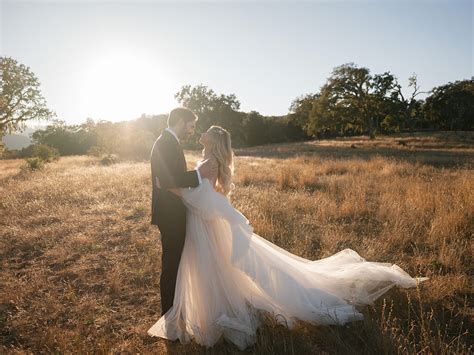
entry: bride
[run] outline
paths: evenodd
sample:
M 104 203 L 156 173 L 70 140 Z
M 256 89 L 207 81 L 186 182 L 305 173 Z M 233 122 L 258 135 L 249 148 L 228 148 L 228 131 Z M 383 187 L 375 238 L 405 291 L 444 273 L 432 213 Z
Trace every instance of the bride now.
M 178 272 L 173 306 L 147 331 L 149 335 L 174 340 L 178 339 L 183 343 L 193 339 L 198 343 L 207 347 L 213 346 L 222 336 L 242 350 L 256 342 L 256 330 L 260 324 L 259 311 L 265 311 L 277 315 L 276 319 L 286 324 L 291 328 L 296 320 L 325 325 L 342 324 L 363 319 L 362 315 L 355 306 L 369 304 L 396 285 L 405 288 L 412 287 L 427 278 L 413 278 L 396 265 L 366 261 L 353 250 L 345 249 L 327 258 L 311 261 L 292 254 L 254 233 L 246 217 L 233 207 L 228 198 L 232 188 L 233 158 L 230 134 L 221 127 L 213 126 L 201 135 L 200 143 L 204 146 L 202 162 L 209 159 L 218 166 L 218 174 L 212 178 L 206 179 L 196 188 L 172 189 L 174 193 L 180 195 L 187 209 L 186 237 Z

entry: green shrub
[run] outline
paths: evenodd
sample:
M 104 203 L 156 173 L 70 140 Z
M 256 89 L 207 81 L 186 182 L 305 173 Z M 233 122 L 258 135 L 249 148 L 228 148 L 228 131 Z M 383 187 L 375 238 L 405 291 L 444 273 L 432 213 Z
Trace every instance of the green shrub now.
M 31 157 L 33 158 L 28 158 L 25 163 L 21 168 L 22 170 L 33 171 L 42 169 L 44 165 L 44 161 L 41 158 L 37 157 Z
M 33 157 L 35 157 L 39 158 L 45 162 L 49 162 L 55 160 L 59 158 L 59 154 L 58 150 L 54 148 L 44 144 L 38 144 L 33 147 Z

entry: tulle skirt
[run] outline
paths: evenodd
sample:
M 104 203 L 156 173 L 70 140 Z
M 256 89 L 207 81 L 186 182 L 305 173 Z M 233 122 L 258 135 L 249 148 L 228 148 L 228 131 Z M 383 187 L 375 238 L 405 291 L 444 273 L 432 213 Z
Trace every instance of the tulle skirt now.
M 187 233 L 178 273 L 173 306 L 148 330 L 148 334 L 185 343 L 192 339 L 203 346 L 212 347 L 222 336 L 242 350 L 256 342 L 256 330 L 260 324 L 259 310 L 275 314 L 277 320 L 286 324 L 291 328 L 297 319 L 320 325 L 342 324 L 363 319 L 362 314 L 354 306 L 369 304 L 394 286 L 408 288 L 427 278 L 413 278 L 399 267 L 388 263 L 368 262 L 351 249 L 345 249 L 327 258 L 311 261 L 292 254 L 254 233 L 247 219 L 231 205 L 227 198 L 214 191 L 208 180 L 204 179 L 202 184 L 192 189 L 182 189 L 184 202 L 187 208 Z

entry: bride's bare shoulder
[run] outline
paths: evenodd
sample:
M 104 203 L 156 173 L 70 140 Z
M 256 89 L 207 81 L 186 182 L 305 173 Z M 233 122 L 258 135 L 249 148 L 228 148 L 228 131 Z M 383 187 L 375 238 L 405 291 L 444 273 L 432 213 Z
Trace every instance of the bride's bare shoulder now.
M 218 161 L 215 157 L 211 156 L 213 157 L 205 158 L 204 158 L 200 161 L 199 161 L 197 165 L 199 166 L 205 163 L 208 164 L 209 164 L 213 167 L 218 167 Z

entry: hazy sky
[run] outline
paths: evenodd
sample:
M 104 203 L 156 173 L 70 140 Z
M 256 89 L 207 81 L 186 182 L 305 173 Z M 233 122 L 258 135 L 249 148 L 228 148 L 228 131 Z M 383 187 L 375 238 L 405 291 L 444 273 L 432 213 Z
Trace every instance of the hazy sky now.
M 29 66 L 39 79 L 50 108 L 57 112 L 58 118 L 70 123 L 80 123 L 88 117 L 116 121 L 136 118 L 142 114 L 166 113 L 177 104 L 173 95 L 185 84 L 196 85 L 201 83 L 222 94 L 236 93 L 243 111 L 255 110 L 266 115 L 285 115 L 293 99 L 302 94 L 318 91 L 335 66 L 350 62 L 367 67 L 375 74 L 391 70 L 405 87 L 409 76 L 416 71 L 423 91 L 451 81 L 470 78 L 473 74 L 473 1 L 442 0 L 434 1 L 319 1 L 303 2 L 237 1 L 233 2 L 83 1 L 26 1 L 0 0 L 0 52 L 2 56 L 10 56 Z

